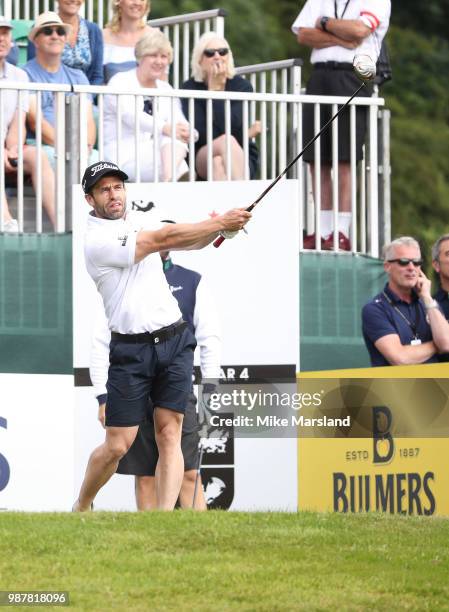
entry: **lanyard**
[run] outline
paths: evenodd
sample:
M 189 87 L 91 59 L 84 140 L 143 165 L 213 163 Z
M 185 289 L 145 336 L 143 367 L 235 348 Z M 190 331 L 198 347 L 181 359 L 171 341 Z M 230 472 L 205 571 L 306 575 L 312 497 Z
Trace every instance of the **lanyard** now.
M 337 0 L 334 0 L 334 8 L 335 18 L 338 19 L 343 19 L 345 13 L 347 8 L 350 1 L 351 0 L 347 0 L 343 11 L 340 17 L 338 17 L 337 6 Z
M 389 297 L 384 290 L 383 294 L 385 298 L 389 304 L 407 323 L 411 329 L 415 340 L 419 338 L 417 330 L 419 324 L 420 316 L 420 312 L 419 308 L 418 301 L 415 301 L 415 323 L 411 322 L 397 306 L 393 304 L 392 300 Z

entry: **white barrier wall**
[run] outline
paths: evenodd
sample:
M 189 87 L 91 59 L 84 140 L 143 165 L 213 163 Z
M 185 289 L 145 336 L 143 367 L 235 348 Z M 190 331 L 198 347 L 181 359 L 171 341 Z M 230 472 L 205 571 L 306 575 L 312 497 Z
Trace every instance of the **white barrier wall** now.
M 215 297 L 221 318 L 223 334 L 223 364 L 229 366 L 224 375 L 234 369 L 236 377 L 246 372 L 257 373 L 260 366 L 289 366 L 294 373 L 298 370 L 299 306 L 298 234 L 298 203 L 297 182 L 284 180 L 276 187 L 256 210 L 246 235 L 242 234 L 215 250 L 211 245 L 205 251 L 173 253 L 173 261 L 201 272 Z M 296 439 L 256 440 L 237 438 L 225 464 L 208 462 L 205 472 L 218 474 L 226 484 L 231 510 L 297 510 L 297 496 Z M 143 184 L 127 186 L 128 202 L 136 201 L 144 208 L 151 201 L 155 206 L 149 214 L 156 214 L 159 220 L 169 218 L 181 223 L 203 220 L 210 214 L 223 212 L 235 206 L 248 206 L 268 186 L 266 181 L 247 182 Z M 93 315 L 98 303 L 98 294 L 85 269 L 82 238 L 89 208 L 78 185 L 74 190 L 74 204 L 73 227 L 74 336 L 74 367 L 78 371 L 88 368 Z M 97 405 L 91 387 L 76 387 L 75 404 L 75 489 L 80 485 L 90 451 L 103 440 L 104 433 L 97 420 Z M 133 478 L 115 475 L 95 500 L 97 509 L 134 509 Z
M 0 510 L 42 511 L 57 511 L 70 510 L 74 500 L 74 407 L 73 376 L 50 375 L 0 374 L 1 403 L 0 408 Z

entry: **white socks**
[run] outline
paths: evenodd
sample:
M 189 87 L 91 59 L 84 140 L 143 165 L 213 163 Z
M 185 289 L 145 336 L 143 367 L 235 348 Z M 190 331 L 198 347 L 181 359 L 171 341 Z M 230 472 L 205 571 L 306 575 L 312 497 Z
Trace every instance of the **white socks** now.
M 320 215 L 321 227 L 321 236 L 324 238 L 328 237 L 333 231 L 333 210 L 322 210 Z M 338 212 L 338 230 L 344 234 L 345 236 L 349 238 L 350 228 L 352 216 L 352 212 Z

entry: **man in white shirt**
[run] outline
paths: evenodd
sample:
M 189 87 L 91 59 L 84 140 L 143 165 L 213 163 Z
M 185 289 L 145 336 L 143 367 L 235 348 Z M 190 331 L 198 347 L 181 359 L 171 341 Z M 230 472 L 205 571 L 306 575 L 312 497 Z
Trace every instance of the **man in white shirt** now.
M 157 484 L 158 509 L 172 510 L 180 492 L 183 475 L 183 461 L 180 444 L 183 415 L 190 392 L 195 338 L 181 318 L 181 313 L 165 279 L 159 252 L 183 249 L 200 249 L 212 242 L 220 232 L 234 232 L 243 228 L 252 215 L 243 209 L 234 209 L 224 214 L 199 223 L 166 225 L 155 222 L 152 216 L 127 211 L 124 181 L 129 177 L 113 163 L 102 161 L 87 167 L 82 183 L 86 199 L 93 209 L 89 217 L 85 243 L 86 266 L 102 297 L 111 335 L 110 358 L 107 387 L 106 426 L 106 441 L 91 454 L 79 497 L 72 508 L 76 511 L 89 510 L 98 491 L 116 471 L 119 460 L 127 451 L 135 439 L 139 425 L 145 421 L 150 398 L 154 409 L 154 425 L 159 454 L 156 477 Z
M 31 175 L 33 186 L 36 191 L 37 185 L 37 154 L 36 147 L 24 144 L 26 135 L 25 118 L 28 111 L 28 102 L 29 96 L 27 91 L 23 91 L 20 98 L 17 90 L 5 88 L 2 92 L 2 107 L 3 113 L 2 132 L 1 136 L 3 145 L 4 156 L 3 161 L 6 174 L 16 175 L 19 155 L 19 148 L 22 148 L 24 173 Z M 28 76 L 24 71 L 9 63 L 5 59 L 8 54 L 12 44 L 12 23 L 0 15 L 0 81 L 5 82 L 16 82 L 20 83 L 29 82 Z M 54 174 L 46 157 L 42 154 L 41 158 L 42 178 L 42 197 L 44 207 L 54 227 L 55 217 L 54 197 L 55 187 Z M 3 198 L 3 231 L 12 233 L 19 232 L 18 221 L 11 216 L 6 198 Z M 22 142 L 19 144 L 19 124 L 22 124 Z
M 312 95 L 351 96 L 360 84 L 353 70 L 352 63 L 355 55 L 366 54 L 376 61 L 379 55 L 382 41 L 388 29 L 391 7 L 391 0 L 308 0 L 291 27 L 299 43 L 312 48 L 311 59 L 313 70 L 305 92 Z M 331 175 L 332 153 L 332 131 L 330 127 L 320 138 L 321 154 L 321 236 L 307 236 L 304 241 L 304 248 L 315 248 L 317 240 L 322 240 L 321 247 L 327 250 L 336 249 L 351 250 L 349 239 L 351 219 L 350 133 L 349 108 L 338 118 L 338 162 L 339 212 L 338 217 L 339 245 L 333 245 L 332 182 Z M 366 129 L 366 109 L 358 107 L 356 115 L 356 160 L 362 159 L 362 150 Z M 305 104 L 303 111 L 303 139 L 306 144 L 315 134 L 313 104 Z M 331 105 L 321 106 L 320 128 L 331 118 Z M 304 160 L 311 164 L 312 177 L 314 173 L 314 148 L 312 145 L 304 154 Z M 373 87 L 368 85 L 359 92 L 358 96 L 371 96 Z
M 205 389 L 208 384 L 210 388 L 220 378 L 221 354 L 221 335 L 219 319 L 215 303 L 203 278 L 198 272 L 173 263 L 169 251 L 161 254 L 164 273 L 172 293 L 176 297 L 184 320 L 194 334 L 199 348 L 202 381 Z M 135 486 L 136 502 L 138 510 L 151 510 L 157 507 L 155 476 L 158 454 L 152 419 L 140 426 L 135 440 L 129 451 L 119 462 L 117 473 L 135 475 Z M 180 508 L 206 509 L 206 504 L 198 470 L 200 437 L 198 431 L 199 427 L 195 396 L 192 390 L 185 412 L 182 429 L 181 447 L 184 459 L 184 475 L 179 497 Z M 105 411 L 107 399 L 106 383 L 108 375 L 110 334 L 103 309 L 97 314 L 92 341 L 90 369 L 90 376 L 99 405 L 98 418 L 103 426 L 105 422 Z

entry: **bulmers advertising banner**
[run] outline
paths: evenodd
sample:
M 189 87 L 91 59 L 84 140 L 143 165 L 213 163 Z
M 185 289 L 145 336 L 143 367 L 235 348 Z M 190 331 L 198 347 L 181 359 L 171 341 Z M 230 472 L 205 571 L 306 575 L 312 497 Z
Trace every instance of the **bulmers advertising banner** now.
M 299 387 L 302 393 L 319 393 L 322 400 L 320 405 L 302 409 L 303 424 L 298 426 L 298 506 L 300 510 L 351 512 L 375 511 L 411 515 L 449 515 L 449 472 L 448 468 L 449 448 L 449 380 L 434 378 L 314 378 L 300 376 Z M 425 365 L 419 372 L 430 374 Z

